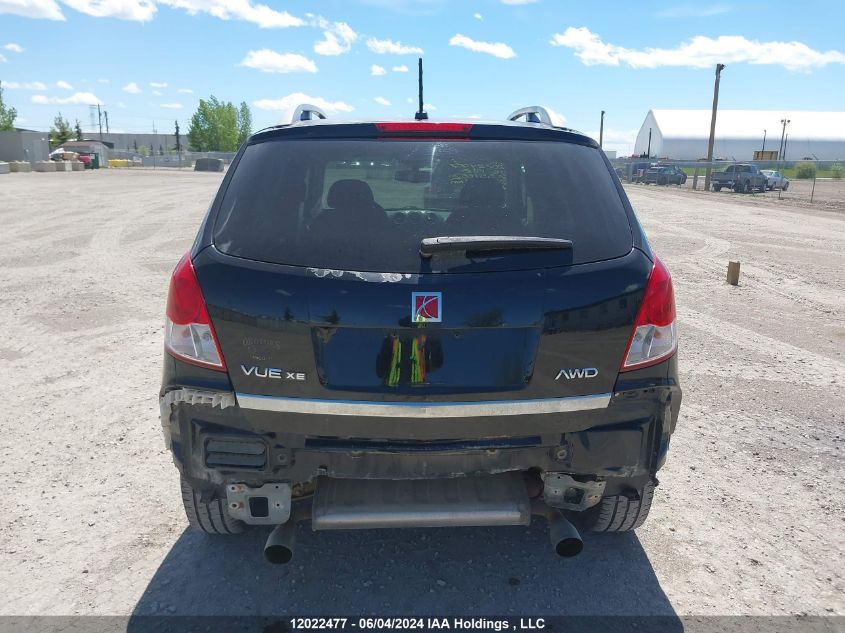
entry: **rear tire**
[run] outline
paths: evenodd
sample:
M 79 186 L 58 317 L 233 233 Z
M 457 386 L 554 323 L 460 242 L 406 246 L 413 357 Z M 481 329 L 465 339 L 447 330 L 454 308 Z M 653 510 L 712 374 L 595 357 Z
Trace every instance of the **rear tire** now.
M 721 185 L 713 185 L 713 190 L 714 192 L 718 192 L 721 191 Z
M 649 513 L 654 494 L 654 483 L 650 481 L 640 490 L 632 489 L 618 495 L 604 497 L 599 504 L 580 514 L 576 520 L 580 528 L 593 532 L 622 532 L 635 530 L 644 523 Z
M 230 517 L 221 499 L 215 499 L 207 503 L 201 501 L 201 493 L 193 488 L 185 479 L 181 477 L 180 481 L 183 504 L 188 521 L 191 527 L 199 531 L 215 535 L 229 535 L 243 532 L 245 525 L 242 521 Z

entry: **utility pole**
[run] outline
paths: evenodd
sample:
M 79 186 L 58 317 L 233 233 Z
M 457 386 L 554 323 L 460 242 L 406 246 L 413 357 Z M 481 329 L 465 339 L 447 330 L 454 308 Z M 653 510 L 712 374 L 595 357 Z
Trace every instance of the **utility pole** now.
M 603 129 L 605 112 L 603 109 L 601 112 L 600 133 L 600 137 L 599 141 L 600 147 L 601 149 L 603 146 Z
M 786 126 L 790 123 L 789 119 L 784 118 L 780 121 L 782 124 L 782 134 L 778 154 L 778 161 L 783 161 L 783 155 L 785 152 L 784 142 L 785 136 L 785 130 Z
M 716 121 L 718 104 L 719 89 L 721 72 L 725 68 L 725 64 L 717 64 L 716 67 L 711 122 L 710 133 L 708 145 L 707 166 L 705 174 L 705 181 L 704 185 L 705 191 L 710 191 L 710 186 L 714 145 Z
M 98 102 L 97 107 L 98 118 L 99 130 L 99 139 L 102 144 L 103 139 L 102 122 L 102 115 L 100 105 Z
M 783 147 L 783 160 L 785 163 L 786 159 L 786 153 L 788 141 L 788 134 L 786 134 L 785 137 Z
M 765 152 L 765 148 L 766 136 L 767 131 L 768 130 L 764 129 L 764 134 L 762 147 L 761 154 L 761 161 L 763 158 L 762 154 Z
M 106 127 L 106 133 L 109 133 L 109 126 L 108 113 L 109 112 L 105 111 L 104 112 Z
M 648 142 L 647 157 L 650 161 L 651 155 L 651 148 L 652 132 L 652 128 L 649 128 L 649 135 Z

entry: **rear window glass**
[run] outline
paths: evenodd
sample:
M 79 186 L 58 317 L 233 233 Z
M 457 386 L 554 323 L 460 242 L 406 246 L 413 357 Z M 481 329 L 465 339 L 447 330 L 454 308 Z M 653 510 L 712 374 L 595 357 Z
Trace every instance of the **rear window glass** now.
M 625 255 L 632 247 L 631 229 L 620 196 L 598 149 L 562 142 L 404 140 L 385 139 L 347 140 L 273 140 L 247 147 L 225 192 L 215 223 L 214 243 L 225 254 L 268 262 L 325 269 L 404 273 L 526 269 L 596 261 Z M 428 260 L 419 256 L 420 240 L 429 237 L 469 235 L 550 237 L 572 240 L 572 251 L 513 251 L 483 254 L 439 254 Z

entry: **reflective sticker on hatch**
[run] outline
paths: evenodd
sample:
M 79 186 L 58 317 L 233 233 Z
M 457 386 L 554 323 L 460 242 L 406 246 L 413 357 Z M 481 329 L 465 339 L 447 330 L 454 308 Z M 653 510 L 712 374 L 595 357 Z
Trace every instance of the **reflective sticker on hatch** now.
M 430 292 L 428 293 L 412 293 L 412 321 L 416 323 L 433 322 L 442 322 L 442 292 Z

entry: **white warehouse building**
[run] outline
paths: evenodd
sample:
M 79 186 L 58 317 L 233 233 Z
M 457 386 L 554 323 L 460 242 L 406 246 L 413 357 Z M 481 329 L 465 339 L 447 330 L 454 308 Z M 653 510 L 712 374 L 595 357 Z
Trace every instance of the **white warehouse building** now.
M 749 110 L 720 110 L 717 115 L 713 158 L 743 161 L 753 160 L 755 151 L 763 150 L 764 134 L 766 151 L 778 151 L 782 132 L 782 119 L 788 119 L 786 149 L 780 159 L 795 160 L 812 157 L 822 161 L 845 159 L 845 112 L 779 111 Z M 711 110 L 677 110 L 659 109 L 649 111 L 639 132 L 635 144 L 635 155 L 646 154 L 649 146 L 649 132 L 651 131 L 651 157 L 681 160 L 698 160 L 706 157 L 710 130 Z

